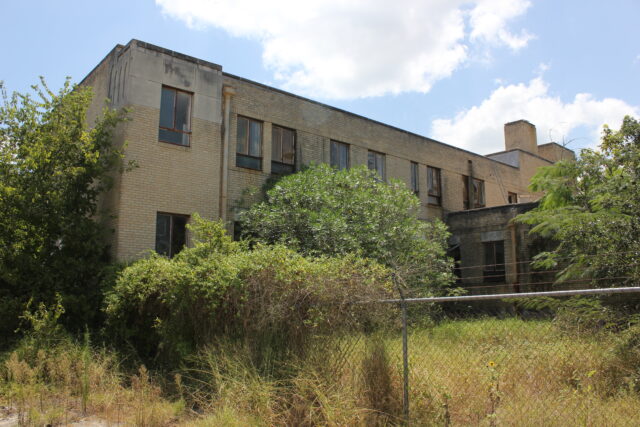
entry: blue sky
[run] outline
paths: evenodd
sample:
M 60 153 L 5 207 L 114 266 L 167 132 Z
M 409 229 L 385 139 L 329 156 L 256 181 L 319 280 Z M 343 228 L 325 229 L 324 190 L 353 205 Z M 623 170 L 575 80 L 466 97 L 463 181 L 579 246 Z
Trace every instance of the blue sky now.
M 640 117 L 640 1 L 552 0 L 397 0 L 296 0 L 225 0 L 25 1 L 4 3 L 0 33 L 4 46 L 0 74 L 7 91 L 25 91 L 43 74 L 52 88 L 60 87 L 66 75 L 79 82 L 115 45 L 135 38 L 223 65 L 224 71 L 300 94 L 420 134 L 483 154 L 502 150 L 502 125 L 510 120 L 526 119 L 537 125 L 539 142 L 566 141 L 572 149 L 595 145 L 603 122 L 617 128 L 625 113 Z

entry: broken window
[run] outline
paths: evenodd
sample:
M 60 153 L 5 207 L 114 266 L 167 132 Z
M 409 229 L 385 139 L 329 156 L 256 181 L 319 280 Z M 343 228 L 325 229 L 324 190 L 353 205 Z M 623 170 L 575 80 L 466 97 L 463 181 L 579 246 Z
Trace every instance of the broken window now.
M 330 164 L 338 169 L 345 169 L 349 167 L 349 145 L 347 144 L 335 141 L 331 141 Z
M 469 199 L 469 177 L 463 175 L 464 187 L 464 192 L 463 196 L 464 200 L 464 209 L 469 209 L 480 208 L 485 207 L 485 192 L 484 181 L 479 179 L 473 178 L 473 204 L 470 208 Z
M 262 122 L 255 120 L 239 116 L 237 120 L 237 138 L 236 161 L 236 166 L 246 168 L 258 170 L 262 170 Z
M 505 264 L 504 245 L 504 241 L 492 241 L 490 242 L 483 242 L 484 256 L 484 269 L 483 276 L 484 282 L 505 282 Z
M 157 253 L 171 258 L 181 251 L 186 244 L 186 225 L 188 221 L 188 216 L 184 215 L 161 213 L 157 213 L 156 228 L 156 242 L 155 249 Z
M 429 204 L 440 206 L 442 201 L 441 190 L 441 171 L 440 169 L 428 166 L 427 169 L 428 200 Z
M 295 171 L 295 131 L 277 126 L 273 125 L 272 128 L 272 156 L 271 173 L 279 175 L 284 175 L 292 173 Z
M 376 171 L 381 179 L 384 180 L 385 178 L 385 154 L 373 151 L 368 151 L 368 162 L 367 164 L 369 169 Z
M 187 92 L 172 88 L 163 86 L 161 94 L 161 98 L 159 128 L 159 141 L 185 146 L 190 146 L 191 124 L 190 118 L 191 114 L 192 94 Z

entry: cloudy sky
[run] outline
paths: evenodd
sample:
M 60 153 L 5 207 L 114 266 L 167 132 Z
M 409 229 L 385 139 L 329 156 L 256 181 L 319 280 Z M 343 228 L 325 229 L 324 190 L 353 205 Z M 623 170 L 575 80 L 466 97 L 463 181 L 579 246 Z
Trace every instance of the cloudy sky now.
M 601 127 L 605 122 L 616 129 L 625 113 L 640 117 L 640 0 L 623 0 L 379 0 L 76 0 L 25 0 L 3 4 L 0 33 L 3 43 L 0 77 L 8 91 L 26 91 L 42 74 L 54 89 L 62 84 L 66 75 L 79 82 L 115 45 L 135 38 L 223 65 L 224 71 L 290 91 L 389 124 L 482 154 L 503 150 L 503 123 L 524 118 L 537 126 L 539 143 L 555 141 L 574 149 L 596 145 Z

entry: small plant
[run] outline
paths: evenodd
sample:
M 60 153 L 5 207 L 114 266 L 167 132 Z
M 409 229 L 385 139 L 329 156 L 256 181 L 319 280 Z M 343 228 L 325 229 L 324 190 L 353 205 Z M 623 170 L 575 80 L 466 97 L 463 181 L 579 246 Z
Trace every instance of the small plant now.
M 497 411 L 500 404 L 501 398 L 500 386 L 499 379 L 499 374 L 496 365 L 495 361 L 489 361 L 487 364 L 487 368 L 489 372 L 489 379 L 490 381 L 488 389 L 490 405 L 490 410 L 488 416 L 490 424 L 493 427 L 497 425 Z
M 60 323 L 61 316 L 65 313 L 65 309 L 62 304 L 62 297 L 57 293 L 56 302 L 48 308 L 44 303 L 40 303 L 35 310 L 31 310 L 32 299 L 28 302 L 23 313 L 20 317 L 28 326 L 24 330 L 26 334 L 26 338 L 22 343 L 22 348 L 29 352 L 31 357 L 34 357 L 40 349 L 48 349 L 64 340 L 68 337 Z

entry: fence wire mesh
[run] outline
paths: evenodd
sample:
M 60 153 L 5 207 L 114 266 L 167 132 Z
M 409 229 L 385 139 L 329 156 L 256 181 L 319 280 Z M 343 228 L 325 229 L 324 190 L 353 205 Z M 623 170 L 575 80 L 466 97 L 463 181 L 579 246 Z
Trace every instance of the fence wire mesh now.
M 640 424 L 640 327 L 636 326 L 640 287 L 622 295 L 604 296 L 559 297 L 553 296 L 481 301 L 445 302 L 429 300 L 407 303 L 406 319 L 407 347 L 403 353 L 403 317 L 400 303 L 395 303 L 394 323 L 383 330 L 359 330 L 341 340 L 339 363 L 327 356 L 326 362 L 335 368 L 331 378 L 341 390 L 351 390 L 357 405 L 362 408 L 362 425 L 407 425 L 566 426 L 578 425 L 597 426 L 628 426 Z M 370 302 L 372 311 L 381 303 Z

